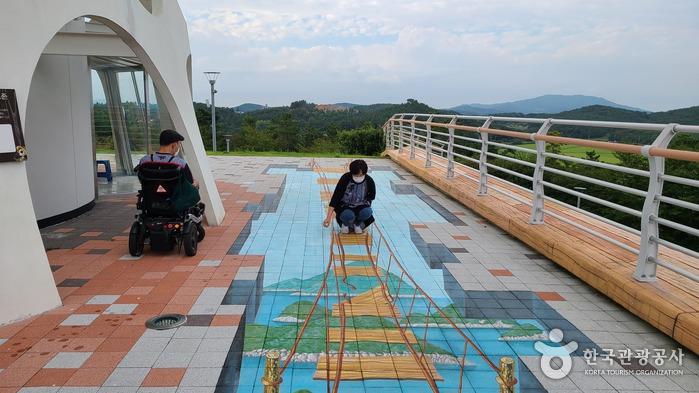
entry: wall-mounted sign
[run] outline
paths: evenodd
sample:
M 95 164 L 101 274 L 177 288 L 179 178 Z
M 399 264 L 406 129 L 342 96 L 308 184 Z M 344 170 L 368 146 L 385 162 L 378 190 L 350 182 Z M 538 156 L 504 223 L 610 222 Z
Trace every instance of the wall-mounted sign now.
M 13 89 L 0 89 L 0 162 L 17 161 L 23 161 L 27 159 L 27 152 L 24 140 L 17 104 L 15 92 Z

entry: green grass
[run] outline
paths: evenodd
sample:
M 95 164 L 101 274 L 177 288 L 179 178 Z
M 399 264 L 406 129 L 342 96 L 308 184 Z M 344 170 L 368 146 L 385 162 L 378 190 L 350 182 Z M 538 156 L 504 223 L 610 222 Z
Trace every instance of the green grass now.
M 561 150 L 564 155 L 580 158 L 586 158 L 586 152 L 591 150 L 595 150 L 600 156 L 600 161 L 608 163 L 615 164 L 619 163 L 619 160 L 614 156 L 614 152 L 606 150 L 594 149 L 587 147 L 578 146 L 572 145 L 561 145 Z M 533 143 L 529 143 L 523 144 L 516 145 L 520 147 L 532 149 L 536 149 L 535 144 Z
M 273 157 L 297 157 L 320 158 L 381 158 L 378 156 L 371 156 L 347 154 L 332 152 L 295 152 L 273 151 L 239 151 L 223 152 L 219 151 L 215 152 L 211 151 L 207 151 L 207 155 L 212 156 L 250 156 Z M 96 154 L 115 154 L 115 150 L 101 149 L 97 149 Z M 146 152 L 132 152 L 133 155 L 142 155 Z
M 377 156 L 371 156 L 347 154 L 332 152 L 295 152 L 273 151 L 243 151 L 219 152 L 207 151 L 207 155 L 214 156 L 252 156 L 275 157 L 298 157 L 331 158 L 364 158 L 368 157 L 373 158 L 380 158 Z

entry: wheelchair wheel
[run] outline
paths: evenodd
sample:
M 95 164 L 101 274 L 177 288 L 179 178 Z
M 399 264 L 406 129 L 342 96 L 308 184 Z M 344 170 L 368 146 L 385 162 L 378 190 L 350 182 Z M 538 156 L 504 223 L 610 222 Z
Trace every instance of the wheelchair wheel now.
M 135 257 L 139 256 L 143 254 L 145 238 L 145 230 L 144 226 L 141 222 L 137 221 L 132 224 L 129 235 L 129 241 L 128 246 L 130 255 Z
M 197 241 L 200 242 L 205 238 L 205 229 L 203 225 L 202 224 L 198 224 L 197 227 Z
M 182 234 L 183 238 L 183 243 L 185 254 L 188 256 L 195 256 L 197 252 L 198 238 L 198 232 L 196 224 L 189 222 L 184 225 Z

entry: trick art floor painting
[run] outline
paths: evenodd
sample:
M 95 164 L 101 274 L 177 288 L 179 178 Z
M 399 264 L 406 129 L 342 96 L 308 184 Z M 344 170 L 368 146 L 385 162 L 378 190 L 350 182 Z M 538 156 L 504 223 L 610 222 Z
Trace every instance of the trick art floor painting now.
M 651 391 L 659 387 L 673 391 L 689 391 L 699 385 L 697 357 L 685 352 L 682 377 L 611 375 L 588 376 L 590 368 L 627 370 L 660 366 L 625 364 L 616 358 L 590 366 L 590 353 L 652 344 L 670 351 L 678 345 L 517 240 L 385 159 L 367 160 L 378 191 L 373 206 L 376 223 L 364 234 L 341 235 L 321 225 L 331 191 L 348 164 L 348 160 L 246 157 L 210 157 L 227 214 L 223 226 L 209 229 L 196 257 L 148 252 L 142 258 L 128 258 L 125 237 L 134 210 L 135 194 L 115 194 L 101 198 L 94 210 L 79 218 L 41 230 L 64 306 L 30 320 L 0 327 L 0 392 L 262 392 L 267 355 L 279 354 L 280 391 L 285 393 L 354 392 L 499 392 L 498 371 L 502 360 L 512 359 L 515 392 Z M 154 331 L 142 326 L 149 317 L 169 311 L 188 315 L 187 325 L 172 330 Z M 555 358 L 570 368 L 564 377 L 549 378 L 543 359 Z

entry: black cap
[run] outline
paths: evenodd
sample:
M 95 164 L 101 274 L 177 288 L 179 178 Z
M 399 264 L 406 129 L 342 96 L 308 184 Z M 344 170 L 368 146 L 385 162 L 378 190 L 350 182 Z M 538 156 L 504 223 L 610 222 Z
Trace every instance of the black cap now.
M 162 131 L 159 138 L 161 146 L 165 146 L 180 141 L 184 141 L 184 137 L 177 132 L 173 130 L 168 129 Z

